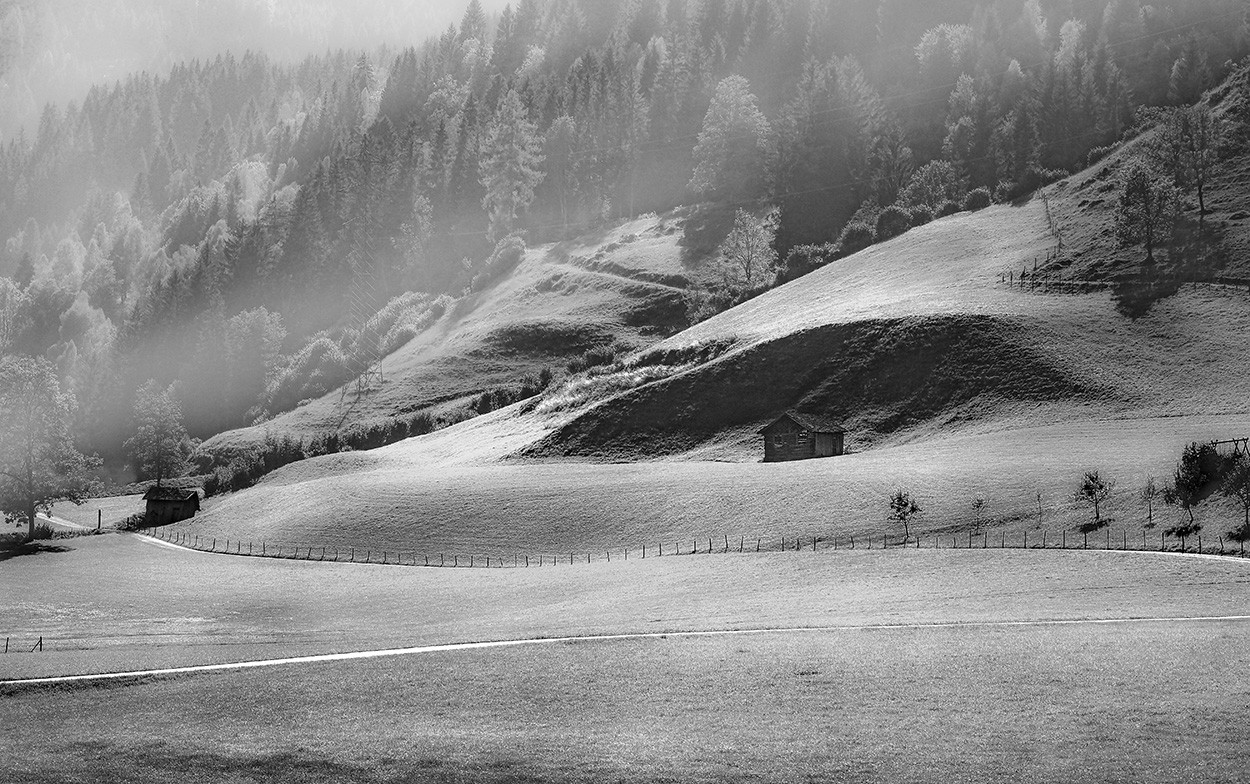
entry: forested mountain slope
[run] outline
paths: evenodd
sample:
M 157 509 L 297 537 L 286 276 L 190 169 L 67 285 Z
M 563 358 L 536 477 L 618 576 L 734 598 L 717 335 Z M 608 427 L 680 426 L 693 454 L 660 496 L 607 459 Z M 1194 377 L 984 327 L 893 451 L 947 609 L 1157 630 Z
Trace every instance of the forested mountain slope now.
M 949 212 L 969 191 L 1007 202 L 1074 171 L 1139 128 L 1139 107 L 1191 103 L 1250 49 L 1247 9 L 1240 0 L 1191 0 L 1144 5 L 1136 0 L 948 0 L 920 5 L 903 0 L 635 0 L 523 0 L 498 12 L 475 1 L 442 34 L 389 51 L 336 50 L 294 63 L 254 52 L 215 55 L 98 84 L 79 102 L 47 107 L 38 123 L 0 148 L 0 317 L 0 351 L 49 357 L 79 401 L 77 429 L 83 446 L 121 463 L 135 389 L 150 379 L 177 383 L 190 430 L 199 437 L 272 420 L 304 400 L 335 393 L 375 360 L 414 339 L 413 358 L 467 308 L 489 323 L 480 285 L 520 241 L 544 255 L 543 246 L 679 207 L 687 209 L 681 244 L 685 266 L 713 255 L 738 207 L 776 222 L 773 245 L 783 259 L 808 242 L 782 277 L 790 277 L 927 215 Z M 414 405 L 493 392 L 510 370 L 534 372 L 528 361 L 459 373 L 463 384 L 412 392 Z M 742 285 L 726 279 L 698 284 L 691 321 L 747 298 L 773 281 L 752 278 Z M 35 1 L 4 5 L 5 36 L 13 37 Z M 278 27 L 298 17 L 278 2 L 268 6 Z M 195 8 L 238 7 L 245 21 L 256 5 L 241 0 Z

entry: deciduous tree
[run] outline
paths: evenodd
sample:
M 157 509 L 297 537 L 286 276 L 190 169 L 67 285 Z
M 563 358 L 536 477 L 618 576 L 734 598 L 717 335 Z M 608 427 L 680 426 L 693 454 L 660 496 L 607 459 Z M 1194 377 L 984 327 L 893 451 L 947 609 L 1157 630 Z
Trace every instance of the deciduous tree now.
M 155 478 L 158 488 L 165 479 L 182 475 L 186 471 L 193 446 L 183 423 L 181 407 L 176 398 L 172 387 L 164 388 L 154 380 L 150 380 L 137 390 L 134 408 L 136 432 L 124 446 L 133 455 L 141 478 Z
M 1150 475 L 1147 479 L 1140 492 L 1140 497 L 1143 503 L 1147 506 L 1148 518 L 1145 528 L 1153 528 L 1155 524 L 1153 522 L 1153 506 L 1155 502 L 1159 500 L 1163 493 L 1163 488 L 1159 487 L 1154 476 Z
M 1250 458 L 1243 453 L 1238 456 L 1227 469 L 1221 482 L 1220 489 L 1221 493 L 1228 497 L 1236 500 L 1243 508 L 1243 523 L 1237 530 L 1230 532 L 1231 536 L 1239 541 L 1244 541 L 1250 537 Z
M 694 151 L 695 169 L 688 186 L 690 190 L 707 198 L 737 203 L 749 201 L 765 194 L 775 153 L 772 129 L 759 107 L 745 77 L 734 75 L 721 80 L 705 116 Z
M 79 503 L 88 496 L 93 486 L 89 472 L 101 463 L 98 458 L 85 456 L 75 448 L 69 430 L 74 407 L 73 394 L 62 390 L 53 367 L 47 360 L 11 355 L 0 362 L 0 509 L 8 518 L 27 522 L 27 539 L 34 538 L 37 512 L 49 514 L 55 502 L 64 500 Z
M 780 212 L 776 207 L 759 217 L 746 210 L 738 208 L 733 227 L 718 249 L 718 259 L 725 288 L 736 294 L 749 292 L 771 282 L 776 273 L 778 258 L 774 243 Z
M 898 489 L 890 497 L 890 520 L 901 525 L 904 530 L 904 543 L 910 539 L 910 523 L 924 511 L 906 490 Z
M 1141 159 L 1132 159 L 1127 165 L 1122 179 L 1121 192 L 1116 214 L 1116 232 L 1119 242 L 1124 246 L 1145 244 L 1148 262 L 1154 264 L 1154 248 L 1170 238 L 1177 213 L 1177 190 L 1172 183 L 1155 175 Z
M 1116 484 L 1113 479 L 1102 477 L 1098 470 L 1086 472 L 1075 492 L 1074 497 L 1077 503 L 1082 503 L 1092 507 L 1094 514 L 1093 528 L 1097 529 L 1103 526 L 1101 515 L 1101 507 L 1110 497 Z
M 1201 525 L 1197 524 L 1194 517 L 1194 509 L 1209 493 L 1214 482 L 1218 480 L 1220 458 L 1214 447 L 1208 443 L 1191 442 L 1184 449 L 1174 473 L 1172 482 L 1165 488 L 1163 497 L 1166 504 L 1179 507 L 1187 516 L 1187 521 L 1168 530 L 1167 534 L 1185 537 L 1201 530 Z

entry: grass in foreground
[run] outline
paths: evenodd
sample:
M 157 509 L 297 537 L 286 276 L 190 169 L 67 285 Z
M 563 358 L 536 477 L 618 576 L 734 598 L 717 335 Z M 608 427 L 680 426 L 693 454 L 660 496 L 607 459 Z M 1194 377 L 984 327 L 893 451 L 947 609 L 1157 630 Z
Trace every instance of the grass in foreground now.
M 7 695 L 0 724 L 9 781 L 244 782 L 605 781 L 837 781 L 842 782 L 1233 781 L 1244 773 L 1241 726 L 1250 690 L 1230 674 L 1245 670 L 1248 624 L 1205 623 L 852 631 L 552 645 L 533 648 L 422 655 L 396 660 L 329 664 L 181 678 L 105 688 L 49 689 Z

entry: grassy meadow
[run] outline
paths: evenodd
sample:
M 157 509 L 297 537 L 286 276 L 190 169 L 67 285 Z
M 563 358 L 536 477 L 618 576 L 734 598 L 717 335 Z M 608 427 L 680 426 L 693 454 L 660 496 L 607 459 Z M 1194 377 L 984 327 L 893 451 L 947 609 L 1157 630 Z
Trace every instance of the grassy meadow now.
M 134 536 L 117 534 L 55 542 L 61 550 L 13 559 L 0 566 L 0 588 L 9 598 L 0 635 L 11 637 L 18 651 L 44 636 L 45 652 L 0 657 L 0 679 L 128 670 L 473 641 L 700 630 L 1116 618 L 1225 616 L 1245 614 L 1250 592 L 1250 561 L 1187 558 L 1175 554 L 1020 550 L 869 550 L 682 556 L 515 569 L 439 569 L 233 557 L 184 550 Z
M 889 782 L 1234 781 L 1245 768 L 1241 726 L 1250 693 L 1237 673 L 1247 667 L 1247 623 L 1191 622 L 1096 626 L 844 630 L 721 637 L 573 643 L 189 676 L 99 687 L 47 688 L 7 694 L 0 730 L 7 757 L 5 781 L 250 782 L 598 781 Z

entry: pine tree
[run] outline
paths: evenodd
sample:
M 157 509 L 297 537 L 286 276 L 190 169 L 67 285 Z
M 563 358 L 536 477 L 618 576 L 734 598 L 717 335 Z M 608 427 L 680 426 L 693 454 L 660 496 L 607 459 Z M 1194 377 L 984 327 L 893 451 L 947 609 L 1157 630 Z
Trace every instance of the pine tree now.
M 493 240 L 511 232 L 519 217 L 533 200 L 535 188 L 545 176 L 539 167 L 544 159 L 540 152 L 540 141 L 533 123 L 528 120 L 525 108 L 517 92 L 511 89 L 505 97 L 495 118 L 488 130 L 480 165 L 481 183 L 486 191 L 482 204 L 489 216 L 488 235 Z

